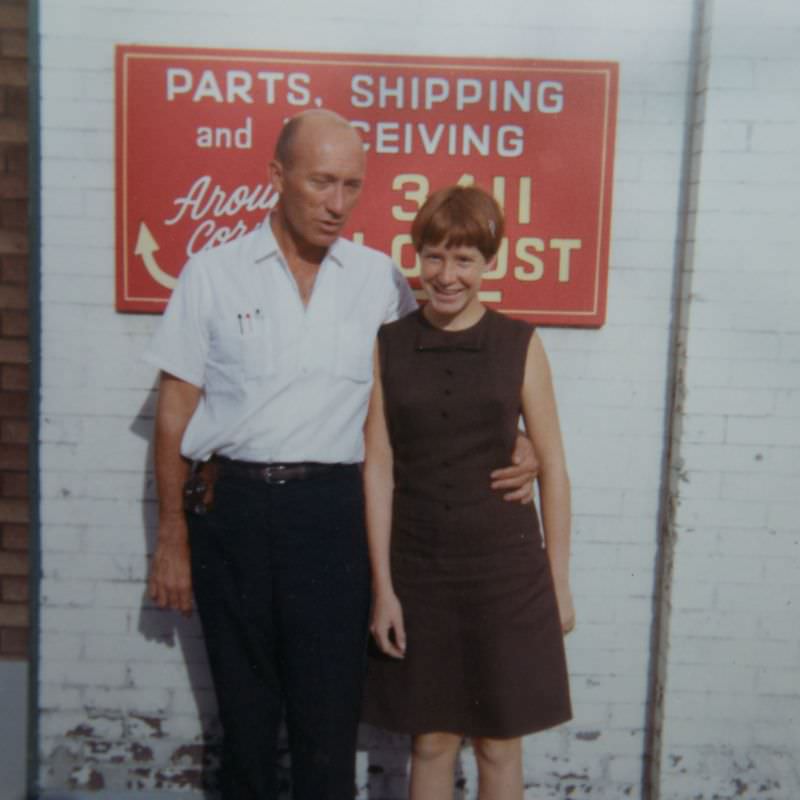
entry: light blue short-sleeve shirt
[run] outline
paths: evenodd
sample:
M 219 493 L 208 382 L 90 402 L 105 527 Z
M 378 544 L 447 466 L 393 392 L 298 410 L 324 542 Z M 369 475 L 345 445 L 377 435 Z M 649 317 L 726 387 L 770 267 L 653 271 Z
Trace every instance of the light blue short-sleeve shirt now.
M 385 254 L 341 238 L 334 243 L 321 264 L 308 305 L 304 308 L 294 279 L 267 223 L 234 241 L 194 255 L 183 270 L 159 326 L 144 356 L 149 363 L 203 389 L 202 397 L 183 437 L 181 453 L 189 459 L 207 459 L 213 453 L 244 461 L 275 462 L 312 461 L 354 463 L 363 460 L 363 426 L 372 380 L 372 352 L 378 327 L 415 309 L 417 303 L 401 272 Z

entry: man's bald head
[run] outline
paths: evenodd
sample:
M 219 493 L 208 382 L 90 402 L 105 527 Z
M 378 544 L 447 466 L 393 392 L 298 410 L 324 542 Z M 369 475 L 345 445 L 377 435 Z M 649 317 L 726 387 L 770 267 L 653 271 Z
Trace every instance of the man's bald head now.
M 296 145 L 300 139 L 325 131 L 335 130 L 351 132 L 354 140 L 361 146 L 361 141 L 359 135 L 353 127 L 344 117 L 337 113 L 326 109 L 312 109 L 300 113 L 289 119 L 284 125 L 277 140 L 273 158 L 287 168 L 291 168 L 296 156 Z
M 272 186 L 280 198 L 270 218 L 270 224 L 286 256 L 288 249 L 305 253 L 304 258 L 319 263 L 340 234 L 361 192 L 365 173 L 365 152 L 360 136 L 348 121 L 336 113 L 319 109 L 305 112 L 286 122 L 277 142 L 275 156 L 269 165 Z

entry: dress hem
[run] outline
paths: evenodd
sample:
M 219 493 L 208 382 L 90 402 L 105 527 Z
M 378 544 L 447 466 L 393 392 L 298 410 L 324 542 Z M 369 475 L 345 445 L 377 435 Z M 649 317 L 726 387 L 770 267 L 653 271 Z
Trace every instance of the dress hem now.
M 523 726 L 519 732 L 510 732 L 506 729 L 501 733 L 484 729 L 457 730 L 451 725 L 415 727 L 411 726 L 404 727 L 399 725 L 393 726 L 371 720 L 368 716 L 363 716 L 361 722 L 394 734 L 414 736 L 432 733 L 449 733 L 469 738 L 515 739 L 549 730 L 572 720 L 573 716 L 571 712 L 564 716 L 554 717 L 554 721 L 549 721 L 533 726 L 529 725 Z

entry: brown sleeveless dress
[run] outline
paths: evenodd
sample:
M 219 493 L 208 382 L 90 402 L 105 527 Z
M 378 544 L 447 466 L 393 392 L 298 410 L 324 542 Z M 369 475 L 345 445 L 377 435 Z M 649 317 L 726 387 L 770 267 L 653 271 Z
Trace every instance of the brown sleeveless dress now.
M 395 486 L 391 543 L 391 565 L 394 587 L 402 605 L 407 636 L 407 652 L 403 661 L 384 656 L 372 645 L 368 666 L 363 715 L 365 722 L 401 733 L 449 732 L 492 738 L 514 737 L 551 727 L 569 719 L 571 711 L 563 641 L 548 560 L 544 551 L 535 507 L 508 502 L 490 488 L 489 472 L 510 463 L 516 437 L 526 354 L 533 328 L 488 309 L 478 323 L 464 331 L 447 332 L 430 325 L 420 311 L 380 328 L 379 347 L 387 421 L 393 450 Z

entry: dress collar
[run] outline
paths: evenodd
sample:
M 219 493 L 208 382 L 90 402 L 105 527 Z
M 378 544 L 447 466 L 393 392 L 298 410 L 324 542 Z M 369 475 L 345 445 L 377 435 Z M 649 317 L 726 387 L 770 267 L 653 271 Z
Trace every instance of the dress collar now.
M 421 309 L 414 312 L 418 322 L 415 349 L 419 351 L 434 351 L 438 352 L 457 351 L 478 351 L 483 348 L 486 337 L 489 316 L 493 313 L 490 309 L 486 309 L 483 315 L 475 324 L 463 330 L 453 331 L 444 330 L 435 326 L 426 319 Z

